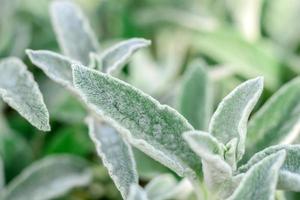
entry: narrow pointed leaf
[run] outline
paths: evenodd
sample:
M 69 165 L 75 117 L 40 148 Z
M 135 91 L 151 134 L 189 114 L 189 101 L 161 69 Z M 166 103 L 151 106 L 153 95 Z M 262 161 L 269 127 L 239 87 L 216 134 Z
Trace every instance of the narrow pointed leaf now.
M 135 184 L 131 186 L 130 189 L 130 193 L 128 198 L 126 199 L 129 200 L 148 200 L 148 198 L 145 190 L 143 190 L 139 185 L 135 185 Z
M 107 72 L 110 73 L 119 69 L 119 68 L 124 66 L 129 58 L 138 50 L 142 48 L 150 45 L 152 43 L 148 40 L 147 40 L 140 38 L 134 38 L 119 43 L 113 46 L 108 49 L 101 55 L 102 67 L 103 72 Z
M 7 186 L 2 195 L 2 198 L 6 200 L 22 200 L 26 199 L 35 200 L 46 200 L 56 198 L 69 192 L 72 188 L 86 185 L 90 182 L 91 178 L 91 172 L 86 162 L 80 158 L 72 156 L 63 155 L 59 156 L 48 157 L 42 160 L 36 162 L 27 168 Z
M 197 62 L 190 65 L 188 70 L 184 76 L 180 92 L 178 105 L 178 109 L 181 114 L 192 124 L 195 129 L 200 130 L 207 130 L 209 120 L 211 116 L 212 106 L 212 100 L 211 96 L 212 94 L 210 82 L 207 71 L 202 65 L 202 64 Z
M 33 78 L 32 74 L 28 70 L 24 63 L 20 60 L 16 58 L 8 58 L 0 61 L 0 94 L 5 102 L 9 104 L 13 108 L 16 110 L 35 127 L 41 130 L 46 131 L 50 131 L 49 119 L 49 115 L 46 107 L 41 93 L 37 84 Z
M 275 93 L 251 119 L 249 123 L 248 131 L 247 146 L 246 154 L 248 158 L 255 153 L 263 149 L 272 145 L 280 144 L 289 144 L 294 142 L 297 138 L 299 134 L 300 130 L 299 126 L 300 120 L 300 78 L 296 78 L 282 87 L 279 91 Z
M 26 50 L 26 52 L 30 59 L 32 63 L 41 69 L 42 69 L 45 74 L 49 77 L 56 82 L 57 82 L 68 88 L 73 88 L 73 84 L 72 71 L 71 64 L 77 62 L 68 58 L 57 53 L 45 50 L 39 50 L 35 51 L 31 50 Z
M 286 155 L 284 151 L 281 151 L 268 156 L 260 161 L 252 167 L 250 169 L 245 175 L 240 184 L 234 192 L 232 196 L 231 196 L 226 200 L 241 200 L 239 199 L 248 200 L 254 200 L 258 199 L 269 200 L 275 200 L 275 196 L 276 186 L 278 178 L 278 172 L 284 161 Z
M 108 170 L 109 173 L 122 195 L 125 200 L 129 194 L 130 186 L 133 184 L 138 184 L 138 177 L 136 169 L 136 165 L 133 156 L 132 150 L 129 144 L 125 141 L 123 139 L 115 129 L 104 123 L 94 118 L 90 117 L 88 120 L 89 129 L 89 133 L 91 138 L 96 145 L 97 151 L 102 160 L 104 165 Z
M 223 144 L 219 143 L 214 137 L 209 134 L 205 132 L 197 131 L 189 131 L 184 133 L 184 138 L 189 144 L 192 150 L 200 156 L 202 160 L 202 165 L 205 183 L 211 189 L 215 189 L 221 185 L 225 181 L 232 176 L 232 170 L 230 166 L 223 160 L 223 156 L 225 148 Z
M 251 112 L 258 100 L 262 92 L 263 86 L 263 79 L 259 77 L 259 78 L 249 80 L 245 82 L 232 91 L 230 94 L 225 97 L 219 105 L 212 118 L 210 123 L 209 132 L 213 135 L 220 141 L 226 144 L 234 138 L 238 138 L 237 157 L 238 161 L 242 156 L 244 154 L 247 123 L 248 118 Z
M 99 48 L 96 38 L 87 20 L 77 5 L 76 5 L 70 1 L 62 0 L 60 1 L 56 0 L 51 4 L 50 11 L 53 26 L 60 46 L 64 54 L 65 55 L 79 61 L 83 64 L 88 65 L 89 61 L 89 56 L 90 52 L 98 52 Z
M 169 107 L 161 104 L 146 94 L 124 82 L 112 77 L 112 76 L 78 65 L 73 65 L 74 86 L 81 92 L 83 98 L 95 112 L 101 115 L 106 116 L 114 122 L 118 123 L 124 130 L 128 129 L 123 135 L 127 136 L 130 142 L 145 153 L 167 166 L 182 176 L 195 176 L 194 172 L 200 173 L 200 159 L 189 148 L 187 144 L 182 137 L 182 132 L 194 129 L 179 113 Z
M 241 173 L 248 171 L 251 167 L 267 156 L 282 150 L 286 150 L 286 159 L 279 172 L 279 177 L 278 188 L 281 189 L 300 192 L 300 145 L 276 145 L 278 146 L 273 146 L 265 149 L 262 151 L 257 153 L 244 165 L 240 167 L 238 171 Z

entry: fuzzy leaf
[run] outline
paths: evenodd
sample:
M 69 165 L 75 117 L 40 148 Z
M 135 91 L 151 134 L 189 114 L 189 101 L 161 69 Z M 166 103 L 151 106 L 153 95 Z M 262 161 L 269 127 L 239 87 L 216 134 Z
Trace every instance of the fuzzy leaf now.
M 146 185 L 145 189 L 150 200 L 160 200 L 171 199 L 173 194 L 171 193 L 175 192 L 174 190 L 177 185 L 177 181 L 174 176 L 173 176 L 169 174 L 166 174 L 158 176 L 152 180 Z
M 131 184 L 129 196 L 127 199 L 128 200 L 148 200 L 147 194 L 146 193 L 139 185 L 133 184 L 132 186 Z
M 0 61 L 0 94 L 5 102 L 9 104 L 13 108 L 16 110 L 35 127 L 41 130 L 46 131 L 50 131 L 49 119 L 49 115 L 46 107 L 44 103 L 43 97 L 36 82 L 35 82 L 31 73 L 27 69 L 24 63 L 20 60 L 16 58 L 8 58 Z
M 181 176 L 195 176 L 194 172 L 200 173 L 200 160 L 195 153 L 190 150 L 187 144 L 182 137 L 182 132 L 194 129 L 179 113 L 168 106 L 160 104 L 154 99 L 128 84 L 109 75 L 78 65 L 73 65 L 74 86 L 81 92 L 83 98 L 96 113 L 108 117 L 111 121 L 120 124 L 123 129 L 127 129 L 124 134 L 132 144 L 147 154 L 173 170 Z
M 7 186 L 2 195 L 3 199 L 8 200 L 22 200 L 26 199 L 35 200 L 46 200 L 55 198 L 60 196 L 66 193 L 70 190 L 75 187 L 87 185 L 91 179 L 91 172 L 88 168 L 87 163 L 83 160 L 77 157 L 64 155 L 65 156 L 58 156 L 48 157 L 36 162 L 27 168 Z
M 53 26 L 60 46 L 64 54 L 65 55 L 79 61 L 83 64 L 88 65 L 89 63 L 89 56 L 90 52 L 98 52 L 99 48 L 96 38 L 87 20 L 81 11 L 79 7 L 78 7 L 70 1 L 62 0 L 55 0 L 51 5 L 50 12 Z
M 184 133 L 184 138 L 189 144 L 192 150 L 200 156 L 202 160 L 202 164 L 204 179 L 206 183 L 210 189 L 214 189 L 218 187 L 232 175 L 232 170 L 230 166 L 223 160 L 223 156 L 225 148 L 223 144 L 219 143 L 216 139 L 208 133 L 200 131 L 189 131 Z
M 293 191 L 300 191 L 300 145 L 276 145 L 278 146 L 273 146 L 265 149 L 262 151 L 257 153 L 249 160 L 247 164 L 244 165 L 239 168 L 239 172 L 242 173 L 248 171 L 251 167 L 257 163 L 265 157 L 269 155 L 277 152 L 281 150 L 285 150 L 286 152 L 286 158 L 284 163 L 281 168 L 279 173 L 279 177 L 278 188 L 281 189 Z
M 212 105 L 212 95 L 210 82 L 207 71 L 202 65 L 202 64 L 197 62 L 189 66 L 188 70 L 185 74 L 183 80 L 180 92 L 178 107 L 179 112 L 192 124 L 195 129 L 200 130 L 207 130 L 210 117 L 211 117 Z
M 68 88 L 73 88 L 73 84 L 72 71 L 71 67 L 72 63 L 77 62 L 68 58 L 57 53 L 45 50 L 39 50 L 35 51 L 31 50 L 26 50 L 26 52 L 30 59 L 32 63 L 38 67 L 49 77 L 56 82 L 57 82 Z
M 252 167 L 250 169 L 245 175 L 242 180 L 240 184 L 234 192 L 232 196 L 231 196 L 226 200 L 241 200 L 239 199 L 248 200 L 254 200 L 258 199 L 269 200 L 275 200 L 276 185 L 278 178 L 278 172 L 284 161 L 286 153 L 283 151 L 278 152 L 266 157 L 260 161 Z
M 95 144 L 97 149 L 98 154 L 101 158 L 105 167 L 107 168 L 109 173 L 122 195 L 125 200 L 129 194 L 130 186 L 133 184 L 138 184 L 138 178 L 135 161 L 133 155 L 132 150 L 129 144 L 125 141 L 123 139 L 115 129 L 102 122 L 100 122 L 96 119 L 92 117 L 88 118 L 89 133 L 91 138 Z
M 3 188 L 4 188 L 5 184 L 5 173 L 4 164 L 2 159 L 0 156 L 0 193 Z
M 140 38 L 134 38 L 118 43 L 111 47 L 102 53 L 101 57 L 102 65 L 102 71 L 106 73 L 110 73 L 117 70 L 121 67 L 125 65 L 128 59 L 138 50 L 142 48 L 150 45 L 152 43 L 148 40 L 147 40 Z
M 300 112 L 300 104 L 299 100 L 300 96 L 300 78 L 296 78 L 284 86 L 269 99 L 261 108 L 251 119 L 249 123 L 248 131 L 247 146 L 246 154 L 248 158 L 256 152 L 260 151 L 265 148 L 274 145 L 281 143 L 282 144 L 289 144 L 294 142 L 297 138 L 299 134 Z
M 249 80 L 245 82 L 232 91 L 230 94 L 225 97 L 219 105 L 212 118 L 210 123 L 209 132 L 213 135 L 220 141 L 226 144 L 234 138 L 238 138 L 237 155 L 237 161 L 241 158 L 244 153 L 247 124 L 248 118 L 253 108 L 257 102 L 262 92 L 263 88 L 263 79 L 259 77 L 259 78 Z

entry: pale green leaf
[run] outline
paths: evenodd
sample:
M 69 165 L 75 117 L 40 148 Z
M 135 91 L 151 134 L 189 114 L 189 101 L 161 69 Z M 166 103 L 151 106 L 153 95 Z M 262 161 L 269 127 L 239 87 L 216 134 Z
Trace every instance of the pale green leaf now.
M 172 192 L 176 185 L 177 185 L 177 181 L 174 176 L 173 176 L 170 174 L 166 174 L 158 176 L 152 180 L 146 185 L 145 189 L 148 195 L 149 199 L 154 200 L 159 200 L 168 199 L 168 193 Z
M 68 58 L 57 53 L 45 50 L 39 50 L 35 51 L 31 50 L 26 50 L 26 52 L 30 59 L 32 63 L 41 69 L 42 69 L 45 74 L 49 77 L 56 82 L 57 82 L 70 89 L 73 88 L 73 84 L 72 71 L 71 67 L 72 63 L 77 62 Z
M 241 173 L 245 172 L 265 157 L 269 155 L 277 152 L 281 150 L 285 150 L 286 152 L 286 159 L 279 172 L 279 177 L 278 188 L 281 189 L 293 191 L 300 191 L 300 145 L 277 145 L 279 146 L 274 146 L 267 148 L 262 151 L 257 153 L 249 160 L 247 164 L 244 165 L 239 168 L 239 172 Z
M 138 50 L 151 44 L 151 41 L 140 38 L 133 38 L 119 43 L 109 48 L 101 54 L 102 71 L 106 73 L 111 73 L 118 70 L 119 68 L 123 67 L 131 56 Z
M 297 23 L 293 23 L 293 28 L 290 28 L 290 24 L 298 20 L 300 16 L 300 1 L 296 0 L 267 0 L 265 6 L 265 10 L 262 21 L 264 29 L 269 36 L 277 42 L 289 48 L 295 48 L 299 45 L 300 39 L 300 25 Z
M 266 200 L 275 200 L 275 196 L 276 186 L 278 178 L 278 174 L 279 170 L 283 163 L 286 155 L 285 151 L 282 151 L 275 153 L 266 157 L 250 168 L 250 170 L 246 173 L 241 182 L 237 188 L 232 195 L 226 200 L 255 200 L 259 199 Z
M 212 101 L 212 89 L 210 81 L 208 75 L 207 70 L 203 67 L 201 63 L 196 62 L 189 66 L 188 65 L 188 70 L 184 75 L 181 87 L 178 103 L 178 109 L 181 114 L 192 124 L 195 129 L 200 130 L 207 130 L 210 117 L 211 117 L 213 99 Z
M 10 106 L 16 110 L 35 127 L 41 130 L 46 131 L 50 131 L 49 119 L 49 115 L 46 107 L 44 103 L 43 97 L 36 82 L 35 81 L 32 75 L 27 69 L 24 63 L 20 60 L 16 58 L 7 58 L 0 61 L 0 94 L 5 102 L 9 104 Z
M 245 146 L 245 142 L 247 127 L 247 121 L 249 116 L 251 112 L 258 100 L 262 92 L 263 88 L 263 80 L 261 77 L 249 80 L 240 85 L 224 98 L 213 115 L 210 123 L 209 132 L 217 138 L 221 143 L 226 144 L 234 138 L 238 138 L 237 155 L 237 161 L 241 158 L 244 153 Z
M 74 156 L 63 155 L 57 156 L 48 157 L 34 163 L 26 169 L 9 184 L 2 194 L 2 198 L 6 200 L 22 200 L 26 199 L 35 200 L 46 200 L 55 198 L 65 194 L 71 190 L 72 188 L 86 185 L 90 182 L 91 178 L 91 172 L 86 162 L 80 158 Z
M 90 52 L 98 52 L 99 48 L 96 38 L 87 20 L 83 14 L 79 7 L 70 1 L 62 0 L 57 0 L 52 2 L 50 9 L 50 12 L 53 26 L 60 46 L 64 54 L 65 55 L 79 61 L 83 64 L 88 65 L 89 61 L 89 56 Z
M 124 199 L 126 199 L 129 193 L 130 187 L 133 184 L 138 184 L 138 177 L 136 169 L 136 165 L 134 159 L 131 147 L 119 134 L 115 129 L 108 125 L 94 118 L 90 117 L 88 119 L 89 133 L 91 138 L 95 144 L 98 154 L 101 158 L 105 167 L 107 168 L 110 175 L 117 187 L 121 193 Z
M 145 190 L 142 189 L 139 185 L 133 184 L 132 186 L 131 184 L 129 196 L 127 199 L 128 200 L 148 200 L 147 194 Z
M 202 165 L 204 177 L 205 182 L 208 187 L 213 190 L 221 186 L 221 184 L 229 178 L 230 178 L 232 174 L 232 170 L 230 166 L 224 161 L 223 156 L 225 149 L 224 145 L 217 141 L 218 140 L 208 133 L 200 131 L 189 131 L 184 133 L 184 138 L 189 144 L 192 150 L 200 156 L 202 160 Z
M 300 112 L 300 78 L 296 78 L 285 85 L 269 99 L 251 119 L 249 123 L 248 131 L 247 146 L 246 154 L 248 158 L 255 153 L 269 146 L 279 144 L 289 144 L 294 142 L 297 138 L 299 134 Z
M 264 76 L 266 83 L 266 87 L 273 90 L 277 88 L 280 84 L 281 71 L 282 69 L 278 58 L 274 56 L 274 53 L 271 48 L 263 43 L 253 44 L 246 41 L 242 39 L 239 35 L 232 31 L 218 31 L 210 33 L 198 33 L 192 41 L 197 51 L 201 51 L 201 53 L 216 61 L 220 64 L 224 64 L 235 72 L 241 75 L 246 78 L 251 78 L 255 76 Z
M 160 104 L 154 99 L 128 84 L 109 75 L 78 65 L 73 65 L 73 78 L 75 86 L 81 93 L 83 98 L 96 113 L 108 117 L 111 121 L 120 125 L 124 130 L 124 136 L 128 137 L 130 142 L 145 153 L 167 166 L 182 176 L 194 176 L 195 172 L 200 173 L 200 160 L 195 153 L 190 150 L 187 144 L 182 137 L 182 132 L 194 129 L 179 113 L 168 106 Z

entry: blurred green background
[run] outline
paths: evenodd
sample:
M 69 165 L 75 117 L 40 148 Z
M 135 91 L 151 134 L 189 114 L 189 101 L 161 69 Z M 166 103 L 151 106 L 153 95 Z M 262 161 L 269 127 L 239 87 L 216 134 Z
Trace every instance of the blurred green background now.
M 143 37 L 152 41 L 152 45 L 134 55 L 121 73 L 121 78 L 150 94 L 163 103 L 174 106 L 177 89 L 183 74 L 190 63 L 196 59 L 206 65 L 214 85 L 214 102 L 216 106 L 220 99 L 240 83 L 249 78 L 257 76 L 265 76 L 265 90 L 258 107 L 282 85 L 300 73 L 300 25 L 298 21 L 300 17 L 300 0 L 294 0 L 113 0 L 73 0 L 78 3 L 88 17 L 102 48 L 121 40 L 134 37 Z M 55 83 L 49 80 L 39 69 L 33 66 L 25 55 L 25 49 L 45 49 L 60 52 L 49 16 L 48 7 L 50 0 L 0 0 L 0 58 L 15 56 L 22 58 L 34 75 L 39 85 L 50 113 L 52 131 L 48 133 L 41 133 L 24 120 L 18 113 L 1 103 L 0 107 L 2 114 L 0 124 L 2 135 L 0 141 L 1 152 L 5 162 L 11 167 L 6 168 L 6 178 L 7 182 L 20 173 L 22 169 L 33 161 L 51 154 L 69 153 L 81 156 L 89 160 L 93 167 L 95 176 L 92 184 L 88 187 L 74 190 L 65 197 L 59 199 L 117 199 L 121 198 L 109 177 L 105 168 L 98 164 L 102 161 L 96 156 L 94 146 L 88 136 L 88 131 L 84 122 L 85 112 L 81 105 L 65 90 Z M 158 174 L 172 172 L 136 150 L 135 152 L 142 186 Z

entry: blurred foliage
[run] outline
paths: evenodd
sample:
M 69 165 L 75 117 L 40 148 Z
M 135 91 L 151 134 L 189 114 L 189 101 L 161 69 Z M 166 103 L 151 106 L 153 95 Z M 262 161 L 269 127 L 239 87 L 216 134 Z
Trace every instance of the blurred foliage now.
M 163 0 L 75 0 L 80 5 L 89 18 L 102 48 L 121 39 L 136 37 L 142 37 L 152 40 L 153 44 L 150 48 L 136 54 L 122 72 L 120 77 L 150 94 L 162 102 L 173 105 L 183 73 L 190 62 L 196 58 L 201 60 L 207 67 L 214 86 L 214 105 L 226 94 L 245 79 L 261 75 L 265 77 L 267 90 L 263 95 L 260 105 L 282 85 L 300 73 L 300 26 L 297 22 L 300 14 L 300 2 L 295 0 Z M 86 114 L 80 103 L 75 100 L 68 92 L 49 80 L 37 68 L 33 67 L 25 56 L 25 48 L 60 51 L 49 19 L 48 6 L 50 0 L 0 0 L 0 58 L 15 56 L 22 58 L 30 68 L 38 81 L 50 113 L 52 130 L 49 134 L 40 133 L 30 125 L 15 112 L 1 104 L 2 114 L 0 124 L 0 153 L 4 160 L 6 172 L 6 181 L 10 181 L 15 176 L 32 161 L 50 154 L 71 153 L 88 159 L 94 163 L 94 182 L 87 188 L 72 191 L 65 199 L 77 200 L 82 199 L 120 199 L 120 196 L 102 165 L 98 165 L 99 160 L 88 136 L 86 127 L 83 121 Z M 144 184 L 156 175 L 171 172 L 140 152 L 135 151 L 139 171 Z M 297 194 L 288 193 L 287 199 L 297 199 Z

